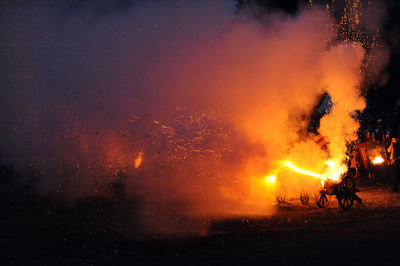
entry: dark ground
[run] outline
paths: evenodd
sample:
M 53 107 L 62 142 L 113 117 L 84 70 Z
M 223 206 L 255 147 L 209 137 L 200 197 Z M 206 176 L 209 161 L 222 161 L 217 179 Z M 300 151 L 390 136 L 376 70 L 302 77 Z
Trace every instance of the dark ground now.
M 209 224 L 208 232 L 204 234 L 184 233 L 166 236 L 131 232 L 130 228 L 135 228 L 135 223 L 124 216 L 125 211 L 134 209 L 131 203 L 105 200 L 100 198 L 89 198 L 76 202 L 69 206 L 53 198 L 34 195 L 10 182 L 1 183 L 0 208 L 1 212 L 0 227 L 1 262 L 6 265 L 106 265 L 121 264 L 137 265 L 160 264 L 209 265 L 213 264 L 270 265 L 288 264 L 293 265 L 336 265 L 340 264 L 397 265 L 400 258 L 400 195 L 392 193 L 387 186 L 362 186 L 359 195 L 364 200 L 363 204 L 356 203 L 349 211 L 341 211 L 334 197 L 330 197 L 330 205 L 325 209 L 318 209 L 313 201 L 309 206 L 302 206 L 297 199 L 289 199 L 288 203 L 278 208 L 273 215 L 262 217 L 245 217 L 226 219 L 203 219 L 200 223 Z M 183 218 L 178 222 L 185 223 Z

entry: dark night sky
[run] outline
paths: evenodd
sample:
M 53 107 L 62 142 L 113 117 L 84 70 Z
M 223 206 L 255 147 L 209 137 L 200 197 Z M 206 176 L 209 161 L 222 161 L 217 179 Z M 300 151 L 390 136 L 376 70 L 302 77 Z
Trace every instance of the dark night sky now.
M 0 120 L 2 130 L 0 139 L 2 160 L 13 160 L 12 157 L 21 159 L 21 154 L 31 153 L 31 157 L 40 151 L 44 157 L 53 153 L 57 149 L 63 149 L 76 143 L 49 145 L 50 139 L 71 137 L 86 124 L 90 123 L 96 128 L 121 130 L 126 129 L 118 121 L 131 119 L 131 114 L 150 115 L 156 109 L 161 113 L 167 108 L 165 98 L 172 98 L 168 89 L 173 80 L 159 78 L 160 73 L 166 64 L 183 61 L 182 48 L 206 38 L 206 34 L 216 34 L 232 20 L 234 3 L 230 0 L 222 1 L 216 4 L 212 1 L 199 2 L 193 1 L 183 6 L 184 1 L 80 1 L 72 0 L 56 1 L 48 0 L 36 1 L 22 0 L 20 1 L 0 1 L 0 23 L 4 26 L 0 34 L 0 61 L 2 68 L 0 75 L 0 85 L 2 89 Z M 87 134 L 89 138 L 96 130 L 88 132 L 79 131 L 80 136 Z M 153 108 L 147 104 L 150 100 L 159 108 Z M 207 20 L 202 18 L 206 12 L 210 15 Z M 167 89 L 160 90 L 161 86 Z
M 369 95 L 372 105 L 378 109 L 388 109 L 387 102 L 393 103 L 395 99 L 400 97 L 398 86 L 400 84 L 399 75 L 394 74 L 399 67 L 400 62 L 399 55 L 399 49 L 400 43 L 398 39 L 400 27 L 400 23 L 398 16 L 400 9 L 400 5 L 398 1 L 388 0 L 384 0 L 387 7 L 388 15 L 385 17 L 386 21 L 383 28 L 383 36 L 391 51 L 391 58 L 387 70 L 389 74 L 388 82 L 382 87 L 376 90 L 371 90 Z M 79 12 L 87 12 L 83 14 L 85 19 L 106 16 L 112 14 L 125 15 L 127 9 L 134 8 L 135 5 L 142 1 L 134 0 L 120 0 L 106 1 L 84 0 L 74 0 L 56 1 L 47 0 L 43 1 L 36 1 L 36 4 L 32 4 L 32 9 L 36 5 L 44 8 L 53 9 L 57 12 L 61 18 L 67 18 L 75 15 Z M 23 12 L 19 13 L 15 10 L 21 10 L 25 3 L 31 3 L 31 1 L 19 0 L 21 1 L 1 1 L 0 10 L 2 25 L 11 24 L 15 26 L 7 27 L 1 33 L 9 37 L 12 31 L 18 31 L 19 16 L 24 16 Z M 232 7 L 235 3 L 239 9 L 256 3 L 267 8 L 269 10 L 282 10 L 293 15 L 302 4 L 309 2 L 305 0 L 275 1 L 277 0 L 253 0 L 248 1 L 238 0 L 232 0 Z M 3 81 L 9 74 L 10 68 L 3 67 Z M 3 63 L 2 65 L 6 67 L 7 63 L 4 52 L 2 53 L 0 59 Z M 5 37 L 3 40 L 2 48 L 8 46 L 4 42 Z M 168 2 L 160 0 L 157 2 Z M 174 8 L 172 3 L 170 8 Z

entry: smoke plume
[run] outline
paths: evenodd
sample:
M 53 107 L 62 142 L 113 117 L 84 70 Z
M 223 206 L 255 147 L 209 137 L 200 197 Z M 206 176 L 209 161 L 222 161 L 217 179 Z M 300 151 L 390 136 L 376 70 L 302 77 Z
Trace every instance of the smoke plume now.
M 251 215 L 272 213 L 275 194 L 281 191 L 311 189 L 317 180 L 279 171 L 282 160 L 290 159 L 309 169 L 322 170 L 326 159 L 333 158 L 343 159 L 346 141 L 354 140 L 358 123 L 349 115 L 356 110 L 363 110 L 365 102 L 361 96 L 362 64 L 365 52 L 360 43 L 329 43 L 336 35 L 330 26 L 332 21 L 325 9 L 317 6 L 303 7 L 295 17 L 279 13 L 268 14 L 268 24 L 236 18 L 231 1 L 137 1 L 121 9 L 101 8 L 104 4 L 92 5 L 89 1 L 77 6 L 66 0 L 56 4 L 50 1 L 24 1 L 2 5 L 0 11 L 6 27 L 2 33 L 1 58 L 6 70 L 0 74 L 3 91 L 2 104 L 1 161 L 16 166 L 24 182 L 32 183 L 36 192 L 59 194 L 71 199 L 88 195 L 108 195 L 118 183 L 122 183 L 127 198 L 141 198 L 143 216 L 158 219 L 167 213 L 178 216 L 227 215 Z M 307 131 L 309 117 L 324 92 L 331 96 L 333 105 L 331 113 L 322 118 L 319 132 L 329 143 L 329 153 L 319 147 Z M 275 175 L 286 183 L 286 188 L 264 183 L 264 176 Z

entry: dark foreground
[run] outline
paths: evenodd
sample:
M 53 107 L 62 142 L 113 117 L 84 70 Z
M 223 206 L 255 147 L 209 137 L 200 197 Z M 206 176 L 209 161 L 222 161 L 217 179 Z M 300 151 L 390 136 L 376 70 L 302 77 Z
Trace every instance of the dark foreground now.
M 58 203 L 53 199 L 33 195 L 12 185 L 2 184 L 0 200 L 1 217 L 0 222 L 0 240 L 1 264 L 10 265 L 140 265 L 159 264 L 208 265 L 212 264 L 269 265 L 337 265 L 341 264 L 386 265 L 398 265 L 400 260 L 400 196 L 391 192 L 387 187 L 363 187 L 359 194 L 364 200 L 363 204 L 355 204 L 351 210 L 342 212 L 335 201 L 325 209 L 318 209 L 313 202 L 308 206 L 303 206 L 295 199 L 277 209 L 274 215 L 254 218 L 246 217 L 227 219 L 207 219 L 198 222 L 208 224 L 208 229 L 204 234 L 188 233 L 166 236 L 133 232 L 129 228 L 135 228 L 135 221 L 124 216 L 125 209 L 133 209 L 122 204 L 94 198 L 86 199 L 69 206 Z M 184 219 L 177 222 L 186 223 Z

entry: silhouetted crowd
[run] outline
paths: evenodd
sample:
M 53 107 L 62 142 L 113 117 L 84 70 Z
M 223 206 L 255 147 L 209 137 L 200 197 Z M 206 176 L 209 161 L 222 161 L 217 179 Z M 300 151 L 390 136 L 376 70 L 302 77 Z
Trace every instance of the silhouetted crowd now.
M 386 182 L 391 181 L 393 186 L 393 190 L 399 192 L 400 174 L 400 118 L 399 114 L 400 108 L 400 99 L 398 99 L 392 112 L 386 112 L 373 115 L 366 111 L 360 114 L 358 118 L 361 124 L 358 134 L 359 138 L 357 142 L 352 145 L 349 156 L 351 157 L 350 168 L 353 172 L 354 177 L 359 177 L 363 172 L 373 182 Z M 384 160 L 378 161 L 379 157 Z M 391 176 L 391 180 L 387 179 Z

